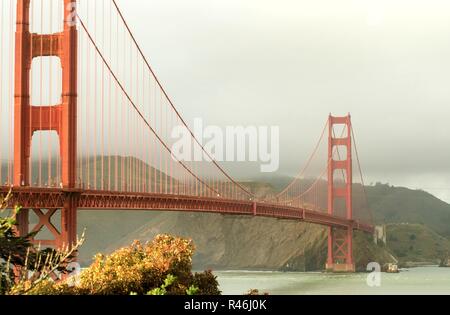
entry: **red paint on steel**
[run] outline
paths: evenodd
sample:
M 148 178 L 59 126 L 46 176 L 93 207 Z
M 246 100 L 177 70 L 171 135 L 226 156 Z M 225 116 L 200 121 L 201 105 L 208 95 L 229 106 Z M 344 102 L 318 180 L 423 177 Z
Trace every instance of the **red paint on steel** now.
M 298 208 L 276 204 L 228 199 L 199 197 L 163 194 L 95 191 L 72 189 L 17 187 L 12 190 L 11 206 L 17 204 L 30 208 L 61 209 L 68 200 L 75 202 L 74 206 L 80 210 L 90 210 L 95 211 L 118 210 L 153 211 L 163 210 L 170 211 L 212 213 L 234 215 L 242 215 L 268 217 L 291 220 L 296 220 L 344 229 L 348 228 L 373 233 L 373 226 L 337 216 L 315 211 L 314 209 Z M 0 193 L 6 194 L 10 188 L 0 186 Z
M 329 120 L 328 161 L 328 214 L 335 217 L 335 202 L 338 198 L 344 200 L 346 211 L 346 218 L 349 222 L 353 220 L 352 187 L 353 187 L 352 166 L 352 131 L 351 116 L 341 117 L 334 117 L 330 115 Z M 343 264 L 345 271 L 354 271 L 353 250 L 352 246 L 353 236 L 353 228 L 348 227 L 343 229 L 330 226 L 328 233 L 328 248 L 327 269 L 332 270 L 340 270 Z M 338 138 L 334 137 L 334 125 L 344 125 L 348 135 Z M 343 172 L 345 182 L 343 187 L 337 187 L 334 178 L 336 170 Z M 337 150 L 336 146 L 344 146 L 347 152 L 345 159 L 336 160 L 334 154 Z
M 62 188 L 74 189 L 76 176 L 77 110 L 77 30 L 73 20 L 67 20 L 75 8 L 71 0 L 64 0 L 64 28 L 62 33 L 44 35 L 30 34 L 30 0 L 17 0 L 16 54 L 15 73 L 15 96 L 14 159 L 14 187 L 31 186 L 29 175 L 31 143 L 33 132 L 55 130 L 59 134 L 60 146 Z M 30 105 L 30 74 L 32 59 L 50 55 L 60 57 L 62 69 L 62 103 L 54 106 L 42 106 L 36 107 Z M 61 235 L 46 243 L 57 247 L 74 244 L 76 237 L 76 208 L 73 200 L 67 200 L 61 208 Z M 28 233 L 28 218 L 29 210 L 24 210 L 18 216 L 19 232 L 23 235 Z M 40 216 L 41 226 L 52 226 L 51 220 L 52 215 Z M 34 205 L 29 205 L 38 214 L 41 210 Z M 39 45 L 42 49 L 32 49 Z

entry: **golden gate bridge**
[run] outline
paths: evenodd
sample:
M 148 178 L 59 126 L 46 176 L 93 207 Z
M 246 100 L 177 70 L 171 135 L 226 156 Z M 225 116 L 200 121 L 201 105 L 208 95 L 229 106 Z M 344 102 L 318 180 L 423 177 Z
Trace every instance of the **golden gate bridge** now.
M 44 227 L 51 231 L 52 239 L 36 239 L 41 245 L 57 247 L 71 246 L 77 238 L 77 212 L 84 210 L 163 210 L 268 217 L 319 224 L 328 227 L 328 250 L 327 269 L 337 271 L 355 271 L 352 247 L 354 230 L 373 233 L 374 227 L 368 204 L 350 115 L 343 117 L 329 116 L 316 147 L 304 167 L 288 186 L 275 195 L 259 197 L 249 187 L 233 178 L 204 147 L 181 115 L 157 77 L 115 0 L 1 0 L 0 25 L 0 68 L 1 72 L 0 105 L 1 138 L 0 149 L 0 193 L 12 192 L 11 202 L 24 208 L 17 214 L 18 234 L 27 235 L 29 231 L 38 232 Z M 208 157 L 207 161 L 183 161 L 176 158 L 171 149 L 175 140 L 170 135 L 175 126 L 184 126 L 190 133 L 192 145 Z M 38 224 L 30 224 L 30 214 L 36 214 Z M 54 222 L 57 212 L 61 222 Z

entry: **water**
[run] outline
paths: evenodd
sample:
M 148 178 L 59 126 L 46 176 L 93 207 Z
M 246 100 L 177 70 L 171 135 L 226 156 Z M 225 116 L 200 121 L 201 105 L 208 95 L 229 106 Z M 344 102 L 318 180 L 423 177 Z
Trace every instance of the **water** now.
M 218 278 L 222 292 L 226 295 L 240 295 L 252 289 L 258 289 L 261 293 L 266 292 L 272 295 L 309 295 L 313 294 L 322 295 L 335 295 L 340 294 L 363 295 L 377 295 L 381 294 L 394 295 L 412 295 L 425 294 L 450 295 L 450 268 L 424 267 L 405 270 L 398 274 L 381 274 L 381 287 L 371 287 L 367 285 L 367 281 L 368 274 L 359 273 L 355 274 L 298 273 L 266 272 L 233 271 L 215 272 Z

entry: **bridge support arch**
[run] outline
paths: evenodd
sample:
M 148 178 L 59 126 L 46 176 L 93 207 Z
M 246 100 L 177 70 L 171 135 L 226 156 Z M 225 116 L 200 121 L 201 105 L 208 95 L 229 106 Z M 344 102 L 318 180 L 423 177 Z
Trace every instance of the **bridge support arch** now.
M 56 131 L 59 135 L 61 166 L 61 188 L 67 191 L 67 201 L 62 209 L 45 209 L 36 202 L 36 207 L 22 210 L 17 217 L 19 235 L 27 235 L 29 231 L 29 214 L 31 209 L 39 218 L 39 222 L 34 229 L 39 229 L 45 225 L 53 235 L 55 239 L 41 241 L 42 245 L 55 247 L 72 246 L 76 240 L 76 204 L 73 200 L 71 190 L 75 189 L 76 173 L 77 97 L 77 32 L 74 13 L 75 7 L 75 0 L 64 0 L 64 28 L 62 32 L 54 34 L 39 34 L 30 32 L 30 5 L 32 0 L 17 0 L 17 16 L 15 42 L 15 89 L 14 112 L 14 179 L 13 183 L 15 187 L 31 187 L 30 161 L 32 136 L 37 131 Z M 32 60 L 38 57 L 60 57 L 62 69 L 62 92 L 60 104 L 41 104 L 37 106 L 31 106 L 30 75 Z M 59 210 L 61 214 L 61 226 L 59 230 L 52 224 L 51 219 L 54 213 Z
M 344 215 L 351 223 L 353 219 L 352 190 L 353 181 L 352 174 L 352 147 L 351 116 L 341 117 L 334 117 L 330 114 L 329 119 L 328 163 L 328 213 L 331 215 Z M 328 254 L 326 266 L 326 271 L 337 272 L 355 272 L 355 266 L 353 258 L 353 226 L 349 225 L 346 229 L 328 227 Z M 343 136 L 336 136 L 334 132 L 334 127 L 339 124 L 345 128 Z M 341 204 L 345 204 L 345 214 L 337 213 L 336 204 L 337 201 L 341 201 Z M 343 172 L 344 183 L 338 184 L 335 180 L 336 171 Z M 342 147 L 346 149 L 345 157 L 341 156 L 338 160 L 336 158 L 338 147 Z

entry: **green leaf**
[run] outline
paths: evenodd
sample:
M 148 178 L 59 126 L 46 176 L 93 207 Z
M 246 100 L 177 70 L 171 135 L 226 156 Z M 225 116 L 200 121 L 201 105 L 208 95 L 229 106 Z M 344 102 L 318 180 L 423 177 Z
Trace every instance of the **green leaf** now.
M 194 285 L 192 285 L 186 290 L 186 294 L 190 296 L 197 295 L 198 295 L 199 291 L 200 291 L 198 287 Z

